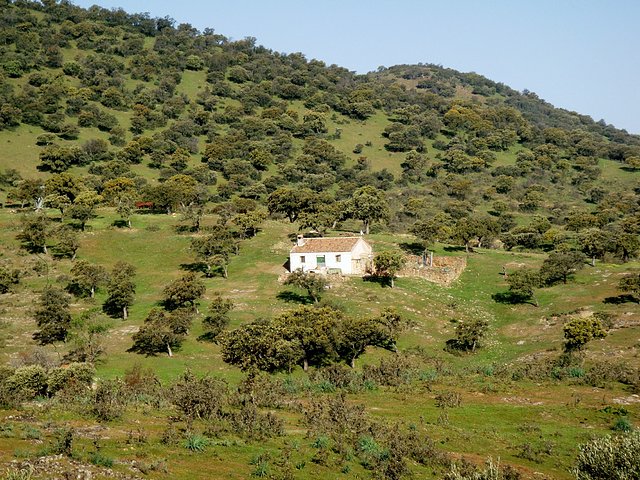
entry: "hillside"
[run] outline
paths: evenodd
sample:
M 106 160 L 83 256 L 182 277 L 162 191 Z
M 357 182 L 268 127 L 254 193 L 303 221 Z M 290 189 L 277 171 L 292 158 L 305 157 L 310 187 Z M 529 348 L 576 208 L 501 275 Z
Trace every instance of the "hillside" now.
M 447 478 L 574 478 L 580 446 L 612 433 L 611 442 L 638 442 L 630 431 L 639 424 L 640 266 L 640 138 L 589 117 L 553 107 L 530 92 L 519 92 L 483 77 L 433 65 L 399 65 L 362 75 L 297 54 L 276 53 L 248 38 L 234 42 L 210 29 L 200 32 L 187 24 L 97 7 L 85 10 L 66 2 L 5 1 L 0 9 L 0 333 L 0 470 L 6 478 L 109 478 Z M 298 233 L 329 236 L 363 235 L 373 246 L 379 268 L 364 277 L 332 276 L 309 287 L 284 284 L 289 251 Z M 437 259 L 456 257 L 465 270 L 450 284 L 426 281 L 420 274 L 431 251 Z M 392 289 L 393 262 L 405 263 Z

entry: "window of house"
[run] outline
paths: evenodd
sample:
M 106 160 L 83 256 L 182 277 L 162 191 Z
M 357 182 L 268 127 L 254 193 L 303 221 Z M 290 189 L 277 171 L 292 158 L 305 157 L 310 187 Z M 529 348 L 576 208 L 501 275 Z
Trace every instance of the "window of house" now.
M 336 255 L 336 262 L 341 262 L 341 255 Z
M 305 256 L 300 256 L 300 259 L 301 263 L 305 263 Z
M 324 267 L 326 264 L 325 256 L 323 255 L 321 256 L 317 256 L 316 259 L 318 268 L 319 267 Z

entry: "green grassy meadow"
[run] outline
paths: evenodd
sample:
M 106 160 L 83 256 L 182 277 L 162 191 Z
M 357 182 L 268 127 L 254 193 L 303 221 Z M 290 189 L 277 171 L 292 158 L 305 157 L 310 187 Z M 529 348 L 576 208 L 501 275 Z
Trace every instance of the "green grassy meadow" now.
M 440 366 L 440 373 L 425 365 L 424 380 L 410 386 L 388 387 L 348 395 L 349 402 L 363 404 L 374 420 L 398 421 L 428 433 L 441 450 L 481 463 L 488 456 L 519 467 L 525 478 L 571 478 L 569 471 L 578 445 L 592 437 L 608 433 L 615 417 L 601 410 L 630 395 L 620 383 L 597 389 L 570 380 L 537 382 L 499 379 L 494 371 L 498 365 L 526 363 L 534 354 L 558 355 L 562 348 L 562 324 L 552 316 L 582 308 L 622 317 L 631 326 L 613 330 L 607 338 L 590 343 L 586 356 L 587 364 L 610 356 L 633 363 L 637 362 L 640 312 L 633 303 L 605 304 L 603 299 L 616 295 L 617 278 L 624 272 L 639 268 L 639 264 L 601 264 L 583 269 L 570 284 L 538 290 L 539 308 L 529 304 L 509 305 L 495 302 L 490 296 L 507 289 L 501 274 L 502 266 L 538 266 L 545 256 L 526 252 L 513 253 L 480 249 L 468 256 L 466 271 L 448 288 L 416 278 L 398 278 L 394 290 L 354 277 L 336 283 L 323 295 L 324 302 L 341 307 L 348 315 L 374 315 L 389 305 L 395 307 L 412 325 L 397 342 L 402 352 L 417 349 Z M 104 359 L 97 367 L 99 378 L 121 377 L 135 362 L 152 369 L 162 382 L 169 383 L 187 368 L 199 374 L 212 374 L 235 385 L 245 376 L 236 368 L 223 364 L 217 345 L 196 340 L 202 330 L 198 319 L 181 349 L 171 358 L 165 355 L 146 357 L 125 351 L 131 346 L 131 338 L 151 308 L 158 305 L 164 286 L 180 275 L 193 258 L 189 250 L 190 234 L 176 234 L 177 216 L 135 214 L 131 230 L 114 227 L 115 213 L 102 208 L 82 236 L 78 258 L 107 266 L 124 259 L 138 268 L 136 298 L 128 320 L 112 319 Z M 153 472 L 148 478 L 203 478 L 247 478 L 255 467 L 249 463 L 257 455 L 271 450 L 272 461 L 285 450 L 300 463 L 314 453 L 313 440 L 305 437 L 298 411 L 276 411 L 285 421 L 286 436 L 256 444 L 237 438 L 218 439 L 202 453 L 191 453 L 181 447 L 169 449 L 158 442 L 166 414 L 137 407 L 129 409 L 123 418 L 100 426 L 108 433 L 102 450 L 121 462 L 162 457 L 171 473 Z M 277 297 L 285 289 L 277 282 L 291 244 L 288 236 L 297 232 L 296 226 L 282 221 L 268 220 L 256 237 L 242 242 L 240 255 L 231 258 L 228 280 L 218 277 L 204 280 L 208 289 L 200 307 L 201 319 L 213 292 L 219 292 L 235 301 L 231 327 L 262 317 L 270 317 L 295 305 Z M 20 352 L 36 346 L 29 336 L 36 328 L 30 312 L 36 299 L 34 294 L 48 283 L 64 286 L 72 262 L 47 258 L 48 274 L 27 277 L 18 292 L 0 297 L 5 347 L 0 351 L 3 362 L 11 362 Z M 477 353 L 457 357 L 443 351 L 445 340 L 452 338 L 455 322 L 480 316 L 489 322 L 489 333 Z M 0 211 L 2 258 L 27 261 L 15 239 L 20 214 L 6 209 Z M 64 421 L 83 429 L 93 424 L 89 418 L 61 410 L 55 404 L 36 416 L 39 428 Z M 7 462 L 19 451 L 35 448 L 32 439 L 0 438 L 0 461 Z M 461 407 L 447 409 L 445 422 L 442 409 L 435 407 L 434 397 L 445 390 L 460 393 Z M 99 308 L 106 295 L 100 291 L 94 300 L 74 299 L 73 313 Z M 327 467 L 307 462 L 296 478 L 326 478 Z M 375 246 L 386 248 L 406 240 L 406 236 L 375 234 L 369 238 Z M 147 443 L 130 447 L 122 440 L 135 424 L 146 433 Z M 373 349 L 357 361 L 357 369 L 392 354 Z M 365 471 L 354 461 L 347 474 L 335 478 L 356 478 Z M 632 422 L 637 423 L 640 409 L 636 402 L 625 407 Z M 88 456 L 91 450 L 88 438 L 79 438 L 76 449 Z M 420 478 L 438 478 L 419 465 L 410 466 Z M 441 244 L 435 255 L 466 255 Z M 292 378 L 303 379 L 302 371 L 295 371 Z M 13 413 L 2 412 L 7 423 Z M 39 408 L 37 401 L 25 411 Z

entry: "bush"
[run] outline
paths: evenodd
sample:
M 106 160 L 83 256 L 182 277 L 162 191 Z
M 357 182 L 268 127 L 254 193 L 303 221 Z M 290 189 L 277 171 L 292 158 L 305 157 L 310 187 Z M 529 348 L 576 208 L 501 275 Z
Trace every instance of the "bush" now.
M 37 396 L 45 395 L 47 390 L 47 372 L 42 366 L 36 365 L 32 365 L 24 367 L 18 368 L 6 381 L 9 391 L 16 395 L 18 401 L 26 401 L 31 400 Z
M 631 385 L 638 381 L 639 371 L 622 362 L 599 361 L 591 366 L 586 372 L 583 378 L 583 382 L 588 385 L 601 388 L 610 382 L 619 382 L 624 384 Z
M 593 440 L 581 446 L 577 459 L 576 466 L 573 471 L 576 480 L 623 480 L 635 478 L 640 478 L 640 430 L 629 434 L 607 436 Z
M 126 371 L 123 380 L 125 385 L 126 393 L 135 399 L 154 406 L 159 407 L 165 396 L 165 392 L 156 374 L 150 368 L 144 369 L 139 363 L 135 363 L 132 368 Z
M 201 435 L 197 434 L 193 434 L 188 436 L 185 442 L 184 447 L 189 450 L 193 452 L 203 452 L 209 444 L 209 440 L 205 437 Z
M 520 477 L 520 473 L 509 466 L 501 467 L 498 461 L 496 464 L 490 457 L 486 463 L 486 468 L 482 469 L 464 460 L 452 464 L 448 473 L 444 476 L 444 480 L 518 480 Z
M 49 394 L 54 394 L 64 388 L 68 388 L 70 384 L 74 383 L 80 386 L 89 387 L 92 383 L 95 373 L 95 368 L 91 365 L 87 363 L 73 363 L 65 368 L 59 367 L 54 369 L 49 372 L 48 381 L 48 390 Z
M 285 404 L 285 399 L 287 392 L 282 381 L 264 373 L 259 373 L 254 375 L 250 374 L 238 384 L 237 398 L 234 400 L 239 404 L 244 404 L 249 402 L 258 407 L 276 408 L 281 407 Z
M 98 451 L 93 453 L 89 457 L 89 461 L 94 465 L 103 467 L 107 468 L 111 468 L 114 463 L 113 459 L 105 455 Z
M 29 465 L 28 467 L 21 468 L 15 467 L 11 467 L 3 472 L 2 477 L 5 480 L 30 480 L 34 479 L 35 470 L 33 466 Z
M 263 413 L 259 412 L 255 406 L 249 404 L 244 406 L 238 411 L 232 413 L 230 417 L 234 432 L 238 433 L 243 436 L 254 439 L 261 439 L 284 435 L 284 422 L 271 412 Z
M 118 418 L 122 416 L 127 403 L 122 381 L 118 379 L 114 380 L 104 380 L 99 383 L 94 393 L 92 401 L 91 412 L 99 421 L 110 421 Z
M 225 381 L 206 376 L 199 378 L 187 369 L 172 387 L 170 393 L 170 397 L 172 402 L 182 414 L 191 419 L 208 419 L 215 415 L 219 417 L 222 413 L 223 406 L 227 404 L 228 388 Z
M 363 380 L 373 382 L 378 385 L 391 386 L 397 386 L 409 383 L 416 377 L 418 372 L 416 367 L 409 357 L 401 355 L 395 355 L 387 359 L 383 358 L 378 365 L 363 365 Z
M 632 431 L 633 427 L 631 423 L 627 417 L 619 417 L 612 427 L 613 432 L 614 431 L 628 433 Z

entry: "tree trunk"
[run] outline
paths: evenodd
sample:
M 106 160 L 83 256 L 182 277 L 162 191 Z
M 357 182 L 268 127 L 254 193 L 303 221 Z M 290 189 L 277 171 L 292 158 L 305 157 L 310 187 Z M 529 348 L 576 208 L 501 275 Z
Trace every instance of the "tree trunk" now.
M 594 267 L 596 266 L 596 257 L 594 256 L 592 256 L 592 260 L 591 264 L 593 268 Z
M 354 356 L 353 356 L 350 361 L 350 366 L 353 370 L 355 367 L 355 361 L 356 357 Z
M 129 219 L 127 219 L 127 224 L 129 229 L 133 228 L 132 227 L 131 220 Z
M 305 357 L 303 360 L 303 369 L 305 372 L 307 371 L 309 366 L 308 361 L 309 360 Z
M 74 251 L 71 258 L 71 261 L 75 261 L 77 254 L 77 253 L 78 252 Z
M 465 243 L 465 250 L 468 255 L 469 253 L 469 245 L 468 241 L 466 242 Z
M 167 348 L 168 356 L 171 357 L 173 356 L 172 350 L 169 343 L 167 343 Z
M 370 231 L 370 224 L 368 220 L 366 220 L 364 221 L 365 233 L 368 235 Z
M 47 246 L 45 245 L 43 245 L 43 252 L 44 254 L 48 254 Z
M 223 266 L 223 276 L 226 280 L 228 277 L 228 268 L 226 264 L 224 265 Z
M 123 309 L 123 319 L 125 319 L 125 321 L 128 317 L 128 313 L 127 306 L 124 306 Z
M 90 293 L 90 298 L 94 298 L 95 294 L 95 287 L 93 286 L 91 286 Z

